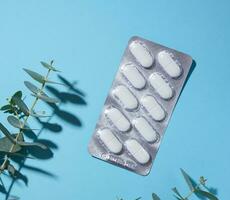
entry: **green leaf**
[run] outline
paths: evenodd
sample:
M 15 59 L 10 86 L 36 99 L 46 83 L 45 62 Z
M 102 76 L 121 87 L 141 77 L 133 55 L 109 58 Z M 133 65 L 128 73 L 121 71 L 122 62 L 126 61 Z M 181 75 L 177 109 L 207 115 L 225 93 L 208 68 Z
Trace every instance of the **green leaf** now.
M 14 114 L 16 113 L 20 114 L 22 111 L 16 107 L 11 98 L 10 102 L 11 100 L 11 104 L 5 105 L 3 107 L 2 106 L 0 110 L 4 111 L 2 112 L 4 113 L 8 113 L 16 115 Z
M 12 98 L 16 97 L 21 99 L 22 97 L 22 91 L 17 91 L 12 97 Z
M 36 94 L 40 92 L 40 89 L 30 82 L 28 81 L 24 81 L 25 86 L 33 93 Z
M 1 122 L 0 125 L 0 129 L 5 136 L 13 143 L 15 143 L 14 139 L 11 134 L 5 127 Z
M 46 82 L 46 78 L 38 73 L 31 70 L 27 69 L 24 68 L 24 71 L 28 73 L 33 79 L 43 84 Z
M 48 80 L 43 76 L 36 72 L 26 69 L 24 69 L 33 79 L 43 84 L 46 83 L 57 84 L 62 85 L 64 84 L 60 83 Z
M 1 110 L 3 111 L 11 109 L 11 105 L 7 104 L 7 105 L 2 106 L 0 109 Z
M 189 175 L 182 169 L 180 169 L 183 176 L 191 191 L 194 191 L 195 188 L 194 187 L 191 179 Z
M 34 146 L 39 147 L 45 150 L 47 149 L 47 146 L 44 145 L 40 143 L 35 142 L 31 142 L 30 144 L 30 142 L 18 141 L 17 144 L 19 144 L 21 146 L 25 146 L 30 147 Z
M 39 94 L 40 93 L 33 95 L 32 93 L 32 95 L 46 102 L 51 103 L 59 103 L 59 100 L 55 98 L 52 98 L 45 94 L 46 93 Z
M 3 112 L 6 113 L 14 114 L 14 111 L 12 110 L 7 110 Z
M 13 153 L 17 152 L 21 150 L 21 146 L 17 144 L 15 146 L 13 143 L 8 137 L 4 137 L 0 139 L 0 152 L 8 152 L 6 153 L 10 152 L 10 151 L 12 147 L 13 144 L 14 146 L 14 148 L 11 153 Z M 21 134 L 18 139 L 18 141 L 23 141 L 23 137 L 22 134 Z M 12 134 L 11 136 L 14 138 L 16 138 L 17 134 Z
M 218 200 L 218 198 L 214 195 L 213 194 L 199 189 L 200 190 L 196 190 L 195 193 L 203 196 L 211 200 Z
M 15 92 L 11 98 L 9 103 L 10 103 L 11 106 L 14 106 L 15 105 L 13 101 L 13 98 L 20 98 L 21 100 L 22 96 L 22 91 L 19 91 Z
M 23 129 L 24 125 L 24 123 L 20 121 L 20 120 L 15 117 L 11 115 L 7 117 L 7 121 L 14 127 L 16 128 Z
M 51 65 L 45 62 L 41 61 L 40 64 L 41 62 L 42 66 L 48 69 L 56 72 L 61 72 L 55 68 Z
M 152 194 L 152 200 L 160 200 L 159 196 L 157 194 L 153 193 Z
M 183 200 L 184 199 L 175 186 L 173 189 L 172 187 L 172 191 L 179 197 Z
M 39 90 L 36 86 L 31 83 L 27 81 L 24 82 L 24 83 L 27 88 L 32 92 L 35 94 L 31 94 L 34 96 L 49 103 L 58 103 L 59 101 L 58 99 L 54 98 L 52 98 L 47 95 L 43 92 Z
M 27 106 L 22 99 L 16 96 L 12 98 L 12 100 L 19 108 L 27 117 L 30 113 L 29 112 L 29 110 Z
M 7 121 L 14 127 L 19 129 L 28 130 L 38 130 L 36 129 L 32 129 L 26 124 L 25 124 L 14 116 L 11 115 L 7 117 Z

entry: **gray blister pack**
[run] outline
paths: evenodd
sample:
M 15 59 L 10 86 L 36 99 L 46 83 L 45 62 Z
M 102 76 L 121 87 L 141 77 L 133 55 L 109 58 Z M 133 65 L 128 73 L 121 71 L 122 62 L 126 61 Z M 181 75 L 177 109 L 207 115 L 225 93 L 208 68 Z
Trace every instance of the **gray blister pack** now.
M 127 169 L 142 175 L 146 175 L 149 173 L 163 137 L 164 133 L 189 71 L 192 64 L 192 58 L 185 54 L 139 37 L 132 37 L 129 42 L 123 56 L 118 70 L 98 121 L 93 135 L 88 147 L 90 154 L 95 157 Z

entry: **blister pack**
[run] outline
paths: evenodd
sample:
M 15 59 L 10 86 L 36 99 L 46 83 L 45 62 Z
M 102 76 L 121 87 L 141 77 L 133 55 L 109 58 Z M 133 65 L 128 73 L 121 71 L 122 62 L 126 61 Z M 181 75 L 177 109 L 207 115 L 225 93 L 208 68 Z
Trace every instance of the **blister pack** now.
M 98 121 L 93 135 L 88 147 L 90 154 L 95 157 L 127 169 L 142 175 L 146 175 L 149 173 L 163 137 L 164 133 L 189 71 L 192 64 L 192 58 L 185 54 L 175 50 L 144 39 L 139 37 L 132 37 L 129 42 L 123 56 L 118 70 Z

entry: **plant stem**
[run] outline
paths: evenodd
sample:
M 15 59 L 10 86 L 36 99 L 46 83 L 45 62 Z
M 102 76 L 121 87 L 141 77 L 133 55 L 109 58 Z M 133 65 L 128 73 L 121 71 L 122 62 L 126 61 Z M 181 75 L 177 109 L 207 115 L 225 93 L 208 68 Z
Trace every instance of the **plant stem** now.
M 21 134 L 23 134 L 23 129 L 25 126 L 27 122 L 30 115 L 30 114 L 27 116 L 26 116 L 23 122 L 22 128 L 20 130 L 15 139 L 15 144 L 12 145 L 10 149 L 9 153 L 12 153 L 17 144 L 17 142 Z M 4 161 L 0 167 L 0 175 L 1 175 L 5 168 L 7 163 L 9 160 L 9 155 L 6 155 L 6 157 Z M 39 99 L 40 98 L 36 97 L 30 109 L 30 113 L 32 112 L 35 106 Z M 42 84 L 40 90 L 42 92 L 45 86 L 46 82 L 45 80 L 43 84 L 42 82 Z M 47 80 L 51 70 L 49 69 L 46 75 L 45 79 L 46 81 Z
M 189 196 L 192 196 L 195 192 L 201 185 L 202 184 L 197 184 L 199 185 L 195 185 L 197 186 L 192 190 L 191 191 L 184 199 L 187 200 L 191 197 Z
M 5 200 L 8 200 L 8 198 L 12 190 L 14 184 L 16 180 L 17 179 L 12 179 L 11 183 L 8 188 L 7 194 Z M 26 161 L 26 159 L 30 158 L 28 157 L 24 157 L 24 159 L 22 163 L 20 163 L 19 168 L 16 170 L 19 172 L 21 171 Z M 49 123 L 51 121 L 55 114 L 55 113 L 54 109 L 52 113 L 49 117 L 47 121 L 46 119 L 46 123 Z M 39 131 L 37 134 L 35 140 L 34 138 L 34 142 L 42 133 L 45 128 L 44 129 L 44 125 Z M 63 104 L 62 101 L 59 105 L 59 107 Z M 71 89 L 70 88 L 66 91 L 69 92 Z M 120 200 L 122 200 L 121 198 Z M 14 154 L 15 156 L 15 153 Z

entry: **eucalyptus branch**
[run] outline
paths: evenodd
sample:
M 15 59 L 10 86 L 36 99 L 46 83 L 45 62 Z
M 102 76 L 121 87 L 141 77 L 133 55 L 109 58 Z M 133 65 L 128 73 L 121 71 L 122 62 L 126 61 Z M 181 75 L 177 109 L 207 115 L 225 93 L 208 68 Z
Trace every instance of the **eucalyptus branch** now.
M 23 122 L 22 128 L 20 130 L 15 139 L 15 144 L 14 142 L 10 149 L 9 153 L 12 153 L 14 149 L 17 144 L 19 138 L 22 133 L 23 135 L 23 129 L 25 126 L 30 116 L 30 114 L 27 116 L 26 116 Z M 0 167 L 0 174 L 1 174 L 5 167 L 5 166 L 9 159 L 9 155 L 7 154 L 5 159 L 1 166 Z M 32 112 L 35 107 L 35 106 L 39 99 L 38 97 L 35 97 L 35 99 L 30 109 L 30 112 Z M 46 81 L 44 81 L 41 86 L 40 90 L 42 93 L 45 86 L 46 82 Z M 49 68 L 46 76 L 46 80 L 48 80 L 48 77 L 51 70 Z M 18 118 L 19 120 L 19 117 L 17 111 L 15 111 L 16 115 Z
M 200 177 L 198 185 L 182 168 L 181 171 L 181 172 L 190 190 L 188 194 L 189 195 L 184 196 L 184 197 L 181 195 L 176 187 L 172 188 L 172 190 L 174 193 L 174 197 L 178 200 L 189 200 L 192 195 L 196 195 L 199 199 L 203 200 L 204 199 L 214 200 L 218 200 L 218 199 L 215 194 L 214 195 L 206 185 L 207 179 L 206 179 L 202 176 Z M 152 194 L 152 200 L 161 200 L 161 199 L 157 194 L 153 193 Z M 138 198 L 134 199 L 136 200 L 140 200 L 142 198 L 140 197 Z M 122 198 L 117 198 L 117 200 L 125 200 Z
M 21 150 L 21 147 L 26 146 L 38 146 L 43 149 L 48 148 L 42 144 L 34 142 L 32 143 L 24 142 L 23 131 L 31 128 L 27 127 L 27 122 L 30 116 L 38 117 L 40 116 L 33 111 L 39 99 L 51 103 L 57 103 L 58 101 L 54 98 L 49 97 L 45 94 L 44 90 L 46 83 L 55 84 L 60 84 L 49 80 L 48 78 L 51 71 L 58 71 L 52 66 L 53 62 L 52 60 L 50 64 L 44 63 L 46 62 L 41 62 L 42 66 L 48 69 L 46 76 L 43 76 L 36 72 L 26 69 L 24 69 L 33 79 L 41 83 L 41 87 L 39 88 L 27 81 L 24 82 L 26 87 L 30 90 L 35 98 L 30 109 L 26 105 L 22 99 L 22 92 L 20 91 L 16 92 L 9 100 L 8 98 L 8 104 L 4 106 L 0 109 L 4 111 L 4 113 L 14 114 L 7 117 L 8 122 L 13 126 L 19 129 L 19 132 L 16 134 L 12 134 L 6 129 L 2 123 L 0 123 L 0 129 L 6 137 L 4 138 L 0 138 L 0 152 L 4 151 L 5 155 L 3 162 L 0 167 L 0 176 L 6 168 L 11 175 L 15 172 L 15 168 L 10 164 L 10 156 L 18 154 L 17 152 Z M 23 119 L 23 121 L 20 120 Z

